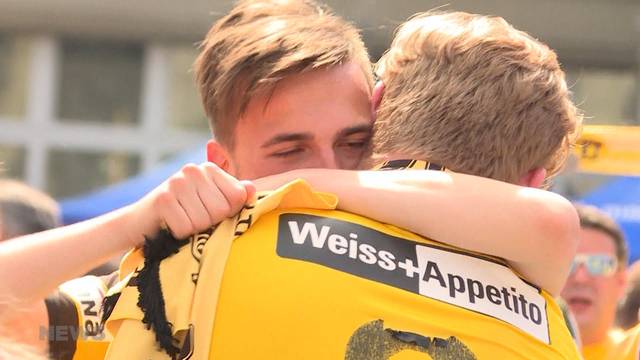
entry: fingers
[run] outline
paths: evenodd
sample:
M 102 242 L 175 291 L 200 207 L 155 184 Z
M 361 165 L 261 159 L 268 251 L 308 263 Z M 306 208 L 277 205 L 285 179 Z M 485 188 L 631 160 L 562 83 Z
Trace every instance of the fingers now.
M 180 204 L 172 193 L 168 191 L 158 192 L 153 208 L 150 211 L 157 211 L 162 223 L 166 224 L 169 229 L 174 236 L 179 239 L 183 239 L 192 234 L 195 230 L 190 219 Z
M 169 191 L 177 201 L 190 221 L 194 232 L 205 230 L 212 225 L 208 212 L 198 194 L 198 183 L 202 181 L 203 175 L 195 165 L 186 165 L 181 171 L 170 179 L 168 185 Z
M 201 197 L 206 198 L 206 193 L 210 193 L 207 190 L 214 188 L 220 192 L 226 201 L 227 209 L 226 218 L 234 215 L 240 211 L 247 200 L 247 191 L 241 182 L 218 167 L 214 164 L 208 163 L 202 165 L 207 174 L 212 186 L 204 187 L 199 188 Z
M 248 180 L 241 180 L 240 182 L 244 187 L 247 194 L 247 202 L 254 200 L 255 195 L 257 191 L 257 189 L 256 185 L 252 182 Z
M 162 221 L 166 223 L 174 235 L 182 238 L 197 232 L 203 231 L 217 224 L 241 211 L 248 198 L 255 193 L 255 187 L 250 181 L 241 182 L 225 172 L 214 164 L 209 163 L 198 165 L 190 164 L 184 166 L 181 170 L 166 181 L 163 188 L 158 191 L 157 196 L 158 208 L 153 210 L 159 213 Z
M 201 203 L 204 210 L 209 221 L 209 226 L 217 224 L 233 214 L 231 206 L 220 188 L 220 180 L 214 180 L 204 164 L 194 168 L 190 168 L 184 169 L 195 190 L 194 197 Z

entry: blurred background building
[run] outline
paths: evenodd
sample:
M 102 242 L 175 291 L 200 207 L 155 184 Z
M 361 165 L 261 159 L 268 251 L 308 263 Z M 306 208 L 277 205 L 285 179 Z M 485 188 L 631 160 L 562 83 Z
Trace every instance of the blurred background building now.
M 213 21 L 230 8 L 232 1 L 210 0 L 171 1 L 167 0 L 109 1 L 85 0 L 0 0 L 0 161 L 4 162 L 2 176 L 19 178 L 60 198 L 81 194 L 122 180 L 149 169 L 178 152 L 203 145 L 210 135 L 189 69 L 197 52 L 197 42 L 202 39 Z M 517 27 L 530 33 L 556 49 L 567 72 L 577 102 L 587 115 L 586 123 L 638 125 L 640 116 L 640 2 L 636 0 L 453 0 L 445 1 L 417 0 L 332 0 L 327 2 L 340 14 L 358 23 L 375 61 L 389 45 L 393 29 L 411 14 L 449 4 L 442 8 L 503 16 Z M 602 177 L 561 180 L 558 189 L 570 195 L 575 195 L 602 182 Z

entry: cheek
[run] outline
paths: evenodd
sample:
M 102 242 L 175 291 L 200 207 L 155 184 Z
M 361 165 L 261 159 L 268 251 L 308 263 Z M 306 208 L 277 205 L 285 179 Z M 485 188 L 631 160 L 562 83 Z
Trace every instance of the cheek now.
M 277 159 L 271 157 L 253 154 L 254 155 L 249 154 L 249 156 L 244 159 L 241 164 L 238 164 L 238 177 L 244 179 L 255 179 L 281 173 L 298 168 L 298 167 L 284 161 Z
M 334 153 L 338 167 L 342 169 L 350 170 L 354 170 L 361 169 L 367 165 L 368 161 L 368 156 L 367 147 L 361 148 L 342 148 L 334 149 Z
M 342 156 L 338 155 L 337 158 L 337 162 L 338 168 L 346 170 L 355 170 L 360 169 L 361 162 L 362 158 L 362 156 L 355 157 L 353 156 Z
M 615 306 L 618 301 L 618 296 L 619 290 L 616 283 L 612 281 L 599 281 L 595 283 L 594 288 L 597 292 L 598 296 L 598 301 L 605 306 Z

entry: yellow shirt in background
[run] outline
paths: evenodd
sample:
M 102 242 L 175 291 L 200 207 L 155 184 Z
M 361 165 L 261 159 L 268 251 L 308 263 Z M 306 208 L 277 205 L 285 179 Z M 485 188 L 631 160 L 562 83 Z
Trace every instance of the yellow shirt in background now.
M 619 329 L 614 329 L 609 332 L 607 338 L 601 343 L 587 345 L 583 345 L 582 352 L 585 360 L 635 360 L 639 358 L 640 344 L 640 325 L 638 325 L 626 331 Z

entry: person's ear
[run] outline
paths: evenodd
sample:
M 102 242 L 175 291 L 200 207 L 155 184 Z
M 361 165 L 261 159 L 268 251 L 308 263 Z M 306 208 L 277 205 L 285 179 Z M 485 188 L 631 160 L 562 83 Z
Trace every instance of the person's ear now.
M 384 94 L 385 86 L 383 82 L 382 81 L 378 81 L 375 85 L 372 93 L 371 104 L 371 109 L 373 116 L 374 120 L 375 119 L 375 115 L 379 107 L 382 100 L 382 98 Z
M 544 183 L 547 174 L 546 169 L 539 167 L 528 171 L 525 175 L 521 177 L 518 184 L 522 186 L 530 187 L 535 188 L 541 188 Z
M 207 161 L 214 163 L 219 167 L 225 171 L 231 174 L 231 164 L 230 157 L 228 152 L 223 145 L 212 139 L 208 141 L 206 148 L 207 152 Z

